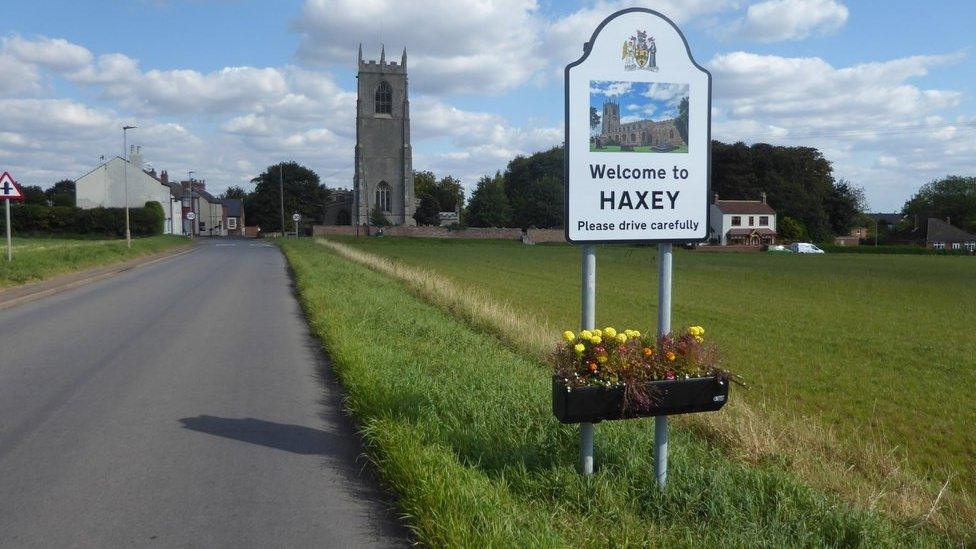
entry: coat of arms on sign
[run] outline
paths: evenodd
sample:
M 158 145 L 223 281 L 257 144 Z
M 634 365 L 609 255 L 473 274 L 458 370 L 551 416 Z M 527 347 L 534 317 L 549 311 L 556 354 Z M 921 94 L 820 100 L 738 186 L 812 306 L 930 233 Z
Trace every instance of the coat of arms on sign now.
M 624 68 L 629 71 L 640 70 L 657 71 L 656 58 L 656 54 L 657 48 L 653 37 L 647 37 L 647 31 L 637 30 L 635 36 L 632 36 L 624 42 L 622 53 L 622 58 L 624 61 Z

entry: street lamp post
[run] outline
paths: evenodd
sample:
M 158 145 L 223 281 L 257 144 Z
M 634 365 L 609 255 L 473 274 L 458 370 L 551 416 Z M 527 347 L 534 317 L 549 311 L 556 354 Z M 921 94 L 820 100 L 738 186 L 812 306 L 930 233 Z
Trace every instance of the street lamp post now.
M 282 234 L 282 238 L 286 237 L 285 236 L 286 229 L 285 225 L 284 208 L 283 181 L 283 161 L 279 166 L 279 181 L 280 203 L 281 230 Z
M 127 248 L 131 248 L 131 242 L 130 219 L 127 180 L 127 167 L 129 162 L 127 146 L 127 131 L 130 129 L 136 129 L 136 127 L 124 125 L 122 128 L 123 130 L 123 156 L 124 162 L 123 166 L 124 170 L 124 190 L 125 212 L 125 228 Z

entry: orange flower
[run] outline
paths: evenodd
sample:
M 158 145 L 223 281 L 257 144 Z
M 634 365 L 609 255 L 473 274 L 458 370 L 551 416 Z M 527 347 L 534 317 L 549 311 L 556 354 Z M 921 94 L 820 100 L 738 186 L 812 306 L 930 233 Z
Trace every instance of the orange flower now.
M 643 350 L 643 354 L 645 357 L 649 357 L 653 355 L 654 353 L 654 349 L 650 347 L 644 347 Z
M 669 351 L 666 353 L 666 357 L 668 361 L 674 361 L 676 357 L 676 356 L 673 352 Z
M 591 372 L 595 372 L 596 371 L 598 367 L 596 363 L 592 362 L 591 361 L 588 365 L 589 369 Z

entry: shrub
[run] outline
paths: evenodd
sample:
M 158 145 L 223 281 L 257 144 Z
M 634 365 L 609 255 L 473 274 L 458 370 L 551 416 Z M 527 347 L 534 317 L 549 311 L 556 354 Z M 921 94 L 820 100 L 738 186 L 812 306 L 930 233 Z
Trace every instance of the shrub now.
M 114 237 L 125 237 L 125 208 L 105 208 L 83 209 L 66 206 L 48 206 L 24 204 L 11 208 L 11 222 L 13 231 L 19 235 L 45 234 L 66 235 L 94 235 Z M 162 234 L 165 215 L 162 206 L 157 202 L 148 202 L 144 208 L 130 208 L 130 229 L 133 236 L 149 236 Z M 5 227 L 4 219 L 0 216 L 0 227 Z

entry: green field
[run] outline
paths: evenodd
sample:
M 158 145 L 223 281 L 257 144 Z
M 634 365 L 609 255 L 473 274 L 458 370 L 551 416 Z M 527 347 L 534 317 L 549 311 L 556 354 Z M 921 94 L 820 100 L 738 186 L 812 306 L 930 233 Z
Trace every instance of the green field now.
M 499 334 L 473 328 L 462 307 L 449 313 L 441 302 L 437 307 L 397 279 L 366 268 L 309 239 L 280 242 L 295 273 L 301 300 L 314 332 L 321 338 L 347 394 L 347 404 L 365 437 L 368 453 L 385 483 L 397 492 L 399 508 L 421 544 L 432 546 L 509 547 L 704 546 L 948 546 L 951 541 L 918 524 L 892 520 L 803 485 L 777 464 L 745 464 L 730 458 L 695 430 L 672 429 L 669 487 L 663 494 L 654 487 L 652 465 L 653 431 L 650 420 L 610 422 L 598 426 L 596 475 L 587 479 L 576 474 L 577 427 L 558 424 L 551 415 L 549 375 L 536 360 L 511 348 Z M 564 288 L 557 271 L 577 253 L 568 247 L 524 247 L 495 242 L 466 243 L 383 239 L 370 239 L 364 247 L 425 264 L 464 264 L 465 283 L 490 285 L 524 306 L 572 310 L 576 297 L 570 281 Z M 637 265 L 648 256 L 647 250 L 604 252 Z M 651 282 L 643 281 L 628 289 L 618 280 L 615 292 L 630 291 L 629 309 Z M 531 338 L 534 327 L 526 324 L 524 333 L 508 333 L 509 339 Z M 471 294 L 455 291 L 453 296 L 463 302 Z
M 105 240 L 47 238 L 13 238 L 13 262 L 6 262 L 6 240 L 2 241 L 0 264 L 0 288 L 37 281 L 73 271 L 104 265 L 158 252 L 189 243 L 185 238 L 174 236 L 158 236 L 133 239 L 131 250 L 126 248 L 126 241 L 117 239 Z
M 687 145 L 682 145 L 671 151 L 658 151 L 649 146 L 634 147 L 632 151 L 622 151 L 625 152 L 654 153 L 687 153 L 688 149 Z M 594 144 L 590 143 L 590 152 L 622 152 L 620 145 L 613 145 L 602 148 L 597 148 Z
M 711 339 L 721 346 L 726 366 L 744 376 L 753 388 L 735 395 L 759 407 L 800 418 L 839 434 L 840 442 L 854 446 L 866 440 L 884 439 L 894 455 L 905 457 L 910 468 L 924 479 L 939 484 L 949 480 L 949 491 L 964 503 L 976 486 L 976 414 L 967 397 L 976 379 L 976 291 L 976 257 L 705 253 L 677 250 L 674 262 L 673 325 L 705 325 Z M 552 328 L 554 342 L 559 330 L 577 327 L 579 320 L 579 249 L 566 245 L 524 246 L 514 242 L 419 239 L 349 239 L 339 241 L 411 265 L 425 267 L 479 290 Z M 597 324 L 653 329 L 656 306 L 656 251 L 652 247 L 603 247 L 598 253 Z

